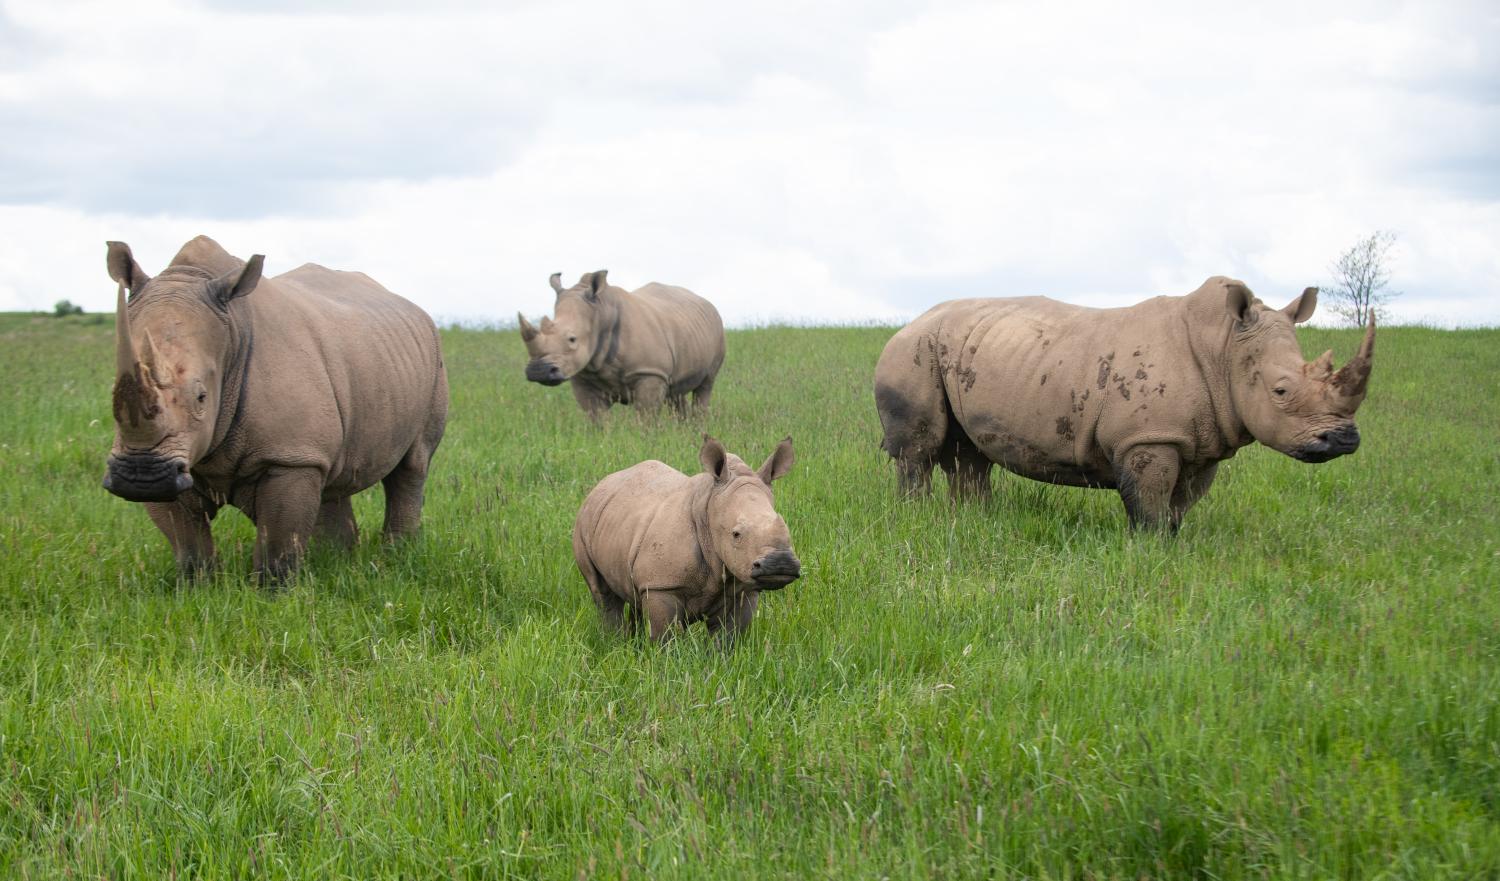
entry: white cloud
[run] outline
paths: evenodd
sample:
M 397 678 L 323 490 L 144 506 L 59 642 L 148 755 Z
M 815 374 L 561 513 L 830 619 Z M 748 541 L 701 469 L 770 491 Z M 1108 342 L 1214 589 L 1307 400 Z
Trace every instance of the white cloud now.
M 1210 274 L 1236 274 L 1273 302 L 1326 279 L 1326 265 L 1358 236 L 1378 228 L 1397 232 L 1398 316 L 1445 322 L 1500 322 L 1500 169 L 1490 154 L 1500 135 L 1496 17 L 1481 6 L 1239 8 L 1205 17 L 1200 5 L 1150 13 L 1114 6 L 786 4 L 740 12 L 715 4 L 529 4 L 505 9 L 450 2 L 416 13 L 346 3 L 309 14 L 292 8 L 162 3 L 146 6 L 11 3 L 3 8 L 24 49 L 0 73 L 0 122 L 10 121 L 0 189 L 0 308 L 43 308 L 63 296 L 105 310 L 114 296 L 103 269 L 103 240 L 128 239 L 151 272 L 193 234 L 209 233 L 237 253 L 266 252 L 273 273 L 310 261 L 363 270 L 442 317 L 502 320 L 551 308 L 546 275 L 606 268 L 626 287 L 657 280 L 687 285 L 716 301 L 729 321 L 894 319 L 951 296 L 1039 293 L 1103 305 L 1189 290 Z

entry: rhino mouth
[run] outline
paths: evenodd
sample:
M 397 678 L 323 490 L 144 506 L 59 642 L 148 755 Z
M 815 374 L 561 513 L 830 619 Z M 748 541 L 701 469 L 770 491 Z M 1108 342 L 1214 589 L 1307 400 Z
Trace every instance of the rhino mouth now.
M 133 502 L 163 502 L 175 500 L 180 494 L 194 486 L 186 460 L 179 458 L 167 458 L 148 453 L 141 454 L 111 455 L 103 482 L 104 489 L 117 496 Z
M 1359 432 L 1355 426 L 1349 425 L 1336 429 L 1320 433 L 1315 440 L 1292 451 L 1291 455 L 1299 461 L 1316 464 L 1355 452 L 1360 444 Z
M 526 365 L 525 374 L 527 380 L 547 386 L 557 386 L 564 382 L 567 378 L 559 366 L 541 360 L 533 360 Z
M 790 552 L 783 551 L 772 553 L 754 562 L 751 568 L 752 580 L 759 589 L 768 590 L 775 590 L 783 588 L 800 578 L 800 561 Z

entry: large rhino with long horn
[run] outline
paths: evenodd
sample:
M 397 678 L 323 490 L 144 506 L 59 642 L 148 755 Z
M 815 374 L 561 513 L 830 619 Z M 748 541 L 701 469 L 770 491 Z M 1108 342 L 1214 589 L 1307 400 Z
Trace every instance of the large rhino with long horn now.
M 665 401 L 681 414 L 686 411 L 686 396 L 691 392 L 695 410 L 705 412 L 725 353 L 725 336 L 720 315 L 710 302 L 684 288 L 653 283 L 628 292 L 607 282 L 607 270 L 585 273 L 573 287 L 564 289 L 559 272 L 549 279 L 556 296 L 555 318 L 543 317 L 539 329 L 518 313 L 520 332 L 530 359 L 525 370 L 527 380 L 550 386 L 570 382 L 576 402 L 595 423 L 613 403 L 629 404 L 644 412 L 656 412 Z
M 262 277 L 263 256 L 240 261 L 203 235 L 185 244 L 164 271 L 152 278 L 143 272 L 125 243 L 109 242 L 107 266 L 118 287 L 116 380 L 112 397 L 116 434 L 103 487 L 126 500 L 144 502 L 151 519 L 167 537 L 184 574 L 208 569 L 215 560 L 210 521 L 225 503 L 244 511 L 256 525 L 255 570 L 262 580 L 280 580 L 294 570 L 311 535 L 351 546 L 358 538 L 350 496 L 381 481 L 385 492 L 385 534 L 394 538 L 418 529 L 429 462 L 444 433 L 449 391 L 437 331 L 427 313 L 358 272 L 340 272 L 309 263 L 277 277 Z
M 1373 314 L 1355 358 L 1335 372 L 1331 351 L 1305 363 L 1292 327 L 1313 316 L 1318 290 L 1310 287 L 1283 309 L 1267 308 L 1241 281 L 1215 276 L 1186 297 L 1158 297 L 1124 309 L 1091 309 L 1040 298 L 954 300 L 937 305 L 897 333 L 886 345 L 876 368 L 875 396 L 884 434 L 882 446 L 897 462 L 902 492 L 926 493 L 934 463 L 947 473 L 952 496 L 989 496 L 992 463 L 1035 480 L 1067 485 L 1118 489 L 1132 526 L 1178 527 L 1185 513 L 1208 491 L 1220 462 L 1256 440 L 1299 460 L 1317 464 L 1355 451 L 1361 439 L 1353 417 L 1365 396 L 1372 363 L 1375 329 Z

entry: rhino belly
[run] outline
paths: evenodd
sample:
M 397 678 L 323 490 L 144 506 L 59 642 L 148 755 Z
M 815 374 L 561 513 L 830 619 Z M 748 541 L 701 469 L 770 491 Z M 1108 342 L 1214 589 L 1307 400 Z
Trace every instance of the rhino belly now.
M 974 426 L 972 430 L 965 426 L 971 440 L 988 459 L 1016 474 L 1038 481 L 1069 486 L 1115 488 L 1114 473 L 1106 462 L 1090 457 L 1080 462 L 1071 444 L 1073 429 L 1069 423 L 1059 421 L 1054 423 L 1051 437 L 1001 417 L 985 415 L 967 420 Z

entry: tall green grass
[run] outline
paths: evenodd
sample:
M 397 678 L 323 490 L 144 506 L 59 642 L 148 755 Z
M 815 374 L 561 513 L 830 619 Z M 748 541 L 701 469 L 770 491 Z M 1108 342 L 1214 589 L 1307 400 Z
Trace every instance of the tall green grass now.
M 514 332 L 446 331 L 453 417 L 429 484 L 424 536 L 402 547 L 381 544 L 378 488 L 355 500 L 364 536 L 352 555 L 317 549 L 288 590 L 266 594 L 249 579 L 252 527 L 232 510 L 214 524 L 223 571 L 201 583 L 179 583 L 167 544 L 141 511 L 98 487 L 110 441 L 111 325 L 5 315 L 0 328 L 0 877 L 188 878 L 589 877 L 1476 878 L 1500 873 L 1500 332 L 1382 328 L 1358 454 L 1314 467 L 1254 446 L 1233 459 L 1176 539 L 1130 534 L 1115 494 L 1046 486 L 998 473 L 993 503 L 952 507 L 943 498 L 899 503 L 873 405 L 870 376 L 889 329 L 764 329 L 734 333 L 708 421 L 643 424 L 618 407 L 602 429 L 591 429 L 567 392 L 522 382 L 523 350 Z M 802 581 L 765 599 L 748 638 L 725 654 L 698 632 L 658 650 L 602 630 L 570 556 L 569 531 L 579 502 L 602 475 L 649 457 L 692 471 L 704 429 L 755 464 L 792 433 L 799 461 L 776 495 L 806 569 Z M 1352 354 L 1356 333 L 1303 329 L 1304 350 Z

